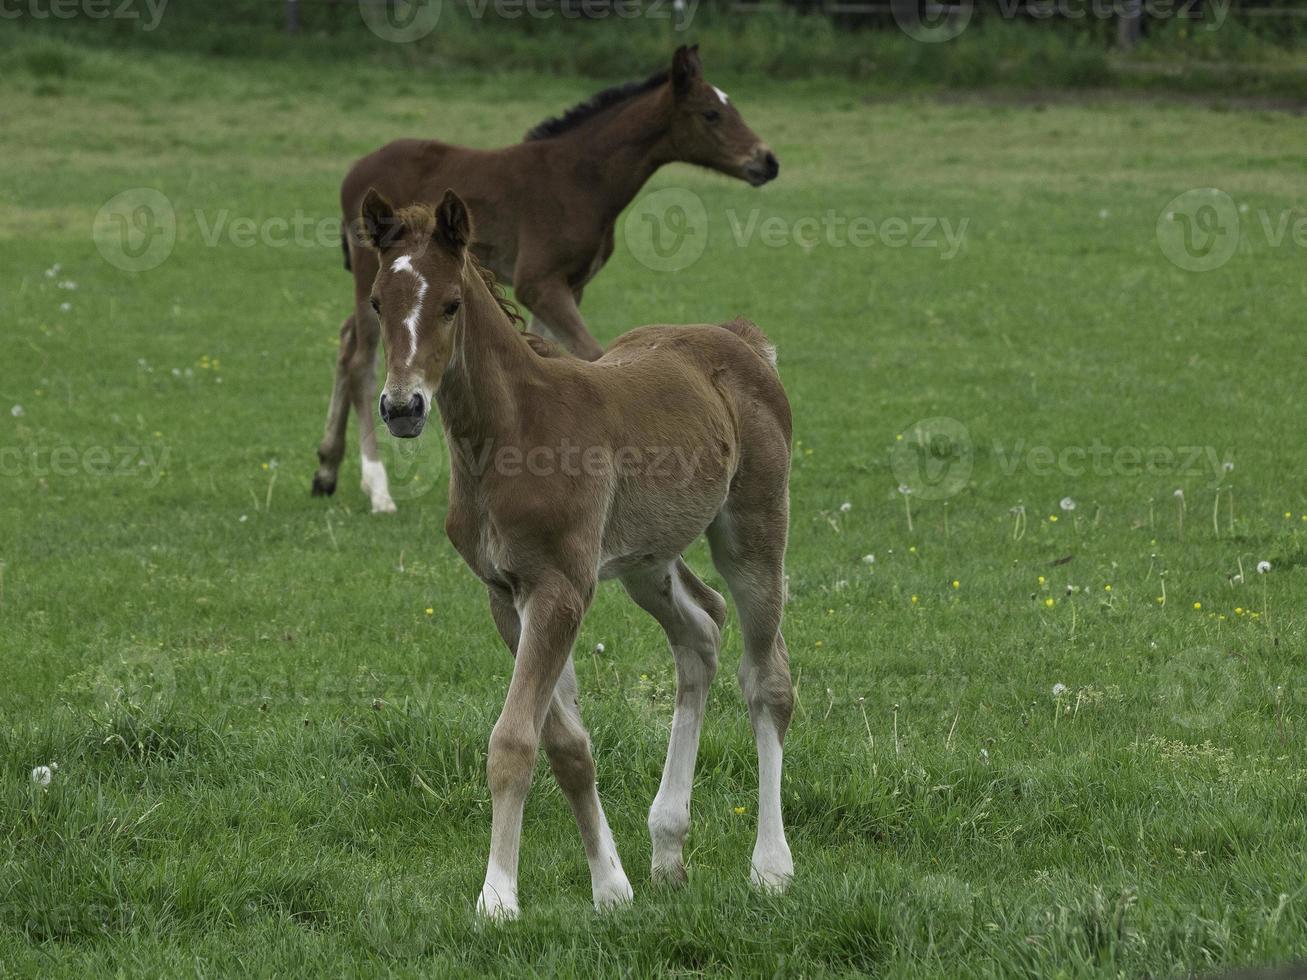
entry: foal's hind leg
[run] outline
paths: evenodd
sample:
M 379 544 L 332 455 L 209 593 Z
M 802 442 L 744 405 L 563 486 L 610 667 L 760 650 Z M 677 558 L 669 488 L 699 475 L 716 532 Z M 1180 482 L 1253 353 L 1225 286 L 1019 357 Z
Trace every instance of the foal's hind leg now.
M 370 498 L 372 513 L 394 513 L 396 508 L 389 492 L 387 475 L 379 454 L 375 428 L 376 394 L 376 357 L 380 336 L 380 320 L 365 303 L 355 313 L 357 343 L 349 365 L 348 375 L 350 395 L 358 420 L 362 471 L 362 489 Z
M 783 487 L 777 495 L 759 494 L 753 503 L 729 501 L 708 530 L 714 563 L 727 582 L 741 618 L 744 646 L 738 679 L 748 706 L 759 759 L 758 833 L 751 863 L 751 881 L 761 889 L 784 889 L 793 874 L 793 864 L 783 827 L 780 798 L 783 741 L 792 714 L 793 698 L 786 645 L 780 631 L 785 592 L 783 565 L 788 505 Z
M 720 595 L 707 586 L 679 558 L 670 565 L 643 570 L 627 575 L 621 580 L 634 601 L 653 616 L 663 628 L 676 663 L 677 689 L 670 741 L 660 787 L 647 818 L 652 842 L 652 874 L 655 879 L 677 884 L 686 881 L 683 849 L 690 822 L 690 802 L 700 734 L 709 687 L 716 671 L 721 627 L 725 619 L 725 604 Z
M 339 353 L 336 365 L 331 398 L 323 435 L 318 451 L 320 465 L 313 479 L 312 492 L 314 496 L 332 495 L 336 489 L 339 467 L 344 454 L 349 408 L 349 364 L 352 358 L 355 345 L 355 317 L 351 315 L 345 319 L 341 327 Z

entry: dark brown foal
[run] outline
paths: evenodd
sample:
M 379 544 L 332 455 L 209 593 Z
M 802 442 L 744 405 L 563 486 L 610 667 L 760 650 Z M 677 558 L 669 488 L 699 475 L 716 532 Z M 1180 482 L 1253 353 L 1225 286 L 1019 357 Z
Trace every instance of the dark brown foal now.
M 342 184 L 341 204 L 348 223 L 357 217 L 365 193 L 371 186 L 397 203 L 436 203 L 447 188 L 455 190 L 480 217 L 471 253 L 501 281 L 513 285 L 517 299 L 531 311 L 533 330 L 554 337 L 580 358 L 594 359 L 602 353 L 577 309 L 583 288 L 613 254 L 615 221 L 653 173 L 665 164 L 679 161 L 707 167 L 758 186 L 772 180 L 780 169 L 774 154 L 748 126 L 725 93 L 705 81 L 696 47 L 682 47 L 676 51 L 671 69 L 639 82 L 610 89 L 529 131 L 524 142 L 497 150 L 476 150 L 429 140 L 398 140 L 357 161 Z M 345 245 L 347 264 L 354 274 L 355 308 L 342 327 L 333 391 L 313 485 L 315 495 L 335 492 L 351 405 L 359 420 L 364 486 L 375 513 L 395 510 L 374 434 L 375 362 L 380 326 L 369 299 L 378 268 L 376 255 L 352 235 Z

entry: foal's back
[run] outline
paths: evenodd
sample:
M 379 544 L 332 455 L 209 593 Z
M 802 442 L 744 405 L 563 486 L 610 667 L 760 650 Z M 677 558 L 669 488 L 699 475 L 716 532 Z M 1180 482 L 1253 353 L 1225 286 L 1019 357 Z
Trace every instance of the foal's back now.
M 771 359 L 771 349 L 761 331 L 747 320 L 720 325 L 644 326 L 621 336 L 598 362 L 561 361 L 555 389 L 567 411 L 554 418 L 552 425 L 581 434 L 580 443 L 602 441 L 613 465 L 603 532 L 602 577 L 621 575 L 627 567 L 677 557 L 706 529 L 726 505 L 742 474 L 753 484 L 748 493 L 783 494 L 788 472 L 791 423 L 789 404 Z M 585 394 L 573 400 L 567 392 L 574 385 Z M 597 415 L 592 412 L 590 398 L 604 409 Z
M 398 139 L 359 159 L 348 172 L 341 186 L 341 211 L 348 221 L 358 215 L 362 200 L 371 187 L 392 200 L 414 202 L 438 200 L 446 189 L 454 186 L 477 215 L 477 241 L 473 252 L 504 282 L 511 284 L 516 253 L 517 225 L 529 202 L 522 194 L 534 185 L 529 178 L 536 147 L 532 144 L 517 144 L 497 149 L 477 149 L 426 139 Z M 366 269 L 366 284 L 370 286 L 374 268 Z M 358 258 L 365 265 L 370 257 L 363 252 Z

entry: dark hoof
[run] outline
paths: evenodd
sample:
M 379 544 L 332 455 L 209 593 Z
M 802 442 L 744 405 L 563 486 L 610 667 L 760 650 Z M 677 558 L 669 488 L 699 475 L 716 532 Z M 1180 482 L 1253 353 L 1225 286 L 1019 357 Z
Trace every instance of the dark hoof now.
M 336 481 L 333 479 L 329 481 L 319 475 L 315 475 L 312 485 L 312 495 L 316 497 L 333 495 L 336 489 Z

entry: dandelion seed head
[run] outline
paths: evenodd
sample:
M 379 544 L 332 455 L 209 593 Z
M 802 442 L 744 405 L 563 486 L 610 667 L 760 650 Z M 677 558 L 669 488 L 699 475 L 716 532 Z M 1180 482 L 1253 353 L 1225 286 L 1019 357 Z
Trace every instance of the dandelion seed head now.
M 53 776 L 53 770 L 48 766 L 42 765 L 34 768 L 31 772 L 31 781 L 41 786 L 48 786 L 52 782 Z
M 1266 560 L 1262 560 L 1257 563 L 1256 570 L 1258 574 L 1265 574 L 1271 571 L 1272 567 L 1271 563 Z
M 1066 512 L 1070 512 L 1075 510 L 1077 506 L 1076 502 L 1072 497 L 1068 496 L 1061 499 L 1059 505 L 1061 509 Z

